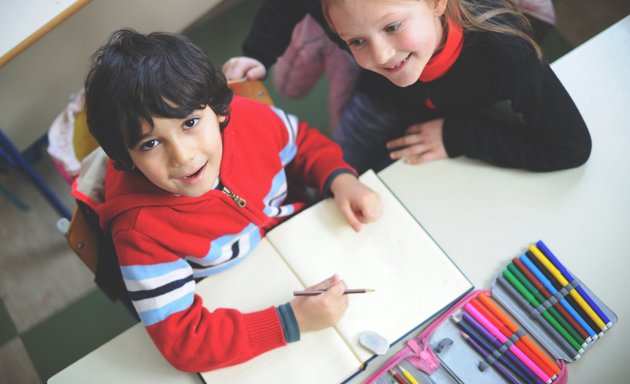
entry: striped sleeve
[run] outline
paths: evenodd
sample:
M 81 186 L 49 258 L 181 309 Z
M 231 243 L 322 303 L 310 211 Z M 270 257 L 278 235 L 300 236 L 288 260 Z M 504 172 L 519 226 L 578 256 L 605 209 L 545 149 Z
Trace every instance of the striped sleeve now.
M 133 304 L 149 334 L 164 357 L 177 369 L 194 372 L 206 371 L 243 362 L 267 351 L 286 344 L 281 324 L 276 309 L 271 307 L 250 313 L 243 313 L 235 309 L 218 309 L 211 311 L 203 305 L 202 299 L 194 293 L 195 287 L 192 267 L 184 260 L 172 254 L 164 247 L 132 229 L 116 232 L 115 242 L 124 280 Z
M 295 116 L 288 114 L 280 109 L 272 107 L 273 112 L 277 115 L 287 132 L 287 139 L 285 145 L 280 152 L 280 156 L 289 176 L 298 177 L 308 186 L 318 188 L 320 192 L 325 193 L 326 182 L 332 173 L 339 170 L 347 170 L 356 175 L 355 170 L 343 161 L 341 147 L 316 129 L 308 126 L 305 122 L 300 122 Z
M 121 266 L 122 275 L 131 300 L 144 325 L 148 326 L 164 320 L 172 314 L 188 308 L 192 304 L 195 286 L 192 275 L 192 269 L 182 258 L 174 261 L 156 264 Z

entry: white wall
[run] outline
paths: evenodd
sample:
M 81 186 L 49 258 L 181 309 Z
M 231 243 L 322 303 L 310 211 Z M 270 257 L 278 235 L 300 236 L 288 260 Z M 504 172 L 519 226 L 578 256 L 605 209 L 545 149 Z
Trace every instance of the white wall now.
M 126 26 L 134 28 L 142 32 L 159 31 L 180 32 L 222 1 L 220 0 L 92 0 L 91 2 L 0 69 L 0 127 L 9 137 L 19 149 L 23 149 L 32 143 L 36 138 L 45 133 L 53 119 L 67 104 L 68 96 L 80 88 L 86 75 L 89 56 L 101 45 L 113 30 Z M 29 15 L 15 15 L 16 19 L 27 17 Z

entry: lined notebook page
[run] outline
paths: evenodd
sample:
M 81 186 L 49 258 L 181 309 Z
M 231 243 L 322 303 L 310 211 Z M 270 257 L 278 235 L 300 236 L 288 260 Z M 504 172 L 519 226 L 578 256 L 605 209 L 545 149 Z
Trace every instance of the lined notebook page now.
M 373 288 L 376 292 L 351 295 L 349 309 L 336 327 L 361 359 L 365 361 L 373 355 L 358 345 L 358 335 L 365 330 L 377 331 L 392 343 L 445 307 L 471 288 L 471 284 L 371 170 L 360 178 L 363 182 L 379 193 L 383 206 L 383 215 L 377 222 L 363 226 L 361 232 L 355 233 L 348 225 L 331 198 L 304 211 L 268 233 L 267 237 L 306 286 L 314 284 L 335 273 L 339 274 L 349 288 Z
M 314 383 L 339 382 L 356 372 L 360 366 L 360 363 L 336 331 L 332 327 L 321 331 L 303 334 L 300 341 L 268 352 L 242 364 L 200 374 L 207 383 Z M 265 238 L 256 249 L 240 263 L 227 271 L 208 277 L 197 284 L 196 292 L 203 298 L 205 307 L 212 311 L 219 307 L 236 308 L 244 312 L 253 311 L 285 303 L 293 299 L 292 291 L 304 288 Z

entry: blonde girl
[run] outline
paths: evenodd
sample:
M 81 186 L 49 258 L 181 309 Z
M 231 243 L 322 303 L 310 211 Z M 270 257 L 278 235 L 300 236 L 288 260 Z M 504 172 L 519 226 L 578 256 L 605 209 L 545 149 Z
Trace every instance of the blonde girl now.
M 576 106 L 545 60 L 539 48 L 530 36 L 527 21 L 507 0 L 322 0 L 323 13 L 331 28 L 345 43 L 360 67 L 367 70 L 362 72 L 355 93 L 346 107 L 334 137 L 342 146 L 346 160 L 360 171 L 370 168 L 380 168 L 397 158 L 413 164 L 451 157 L 466 156 L 503 167 L 523 168 L 534 171 L 551 171 L 579 166 L 588 159 L 591 148 L 590 135 Z

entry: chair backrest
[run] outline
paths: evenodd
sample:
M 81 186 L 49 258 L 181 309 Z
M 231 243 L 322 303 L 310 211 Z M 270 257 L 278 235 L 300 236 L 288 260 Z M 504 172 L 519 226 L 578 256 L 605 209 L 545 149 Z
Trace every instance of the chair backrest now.
M 273 102 L 267 90 L 262 82 L 258 80 L 253 80 L 241 79 L 241 80 L 228 81 L 228 86 L 233 90 L 235 94 L 240 96 L 245 97 L 256 100 L 268 105 L 273 105 Z
M 66 233 L 67 242 L 73 250 L 85 264 L 95 275 L 95 279 L 100 288 L 113 300 L 119 297 L 120 283 L 110 281 L 110 276 L 100 276 L 103 269 L 107 269 L 111 273 L 110 265 L 105 265 L 102 256 L 99 260 L 99 253 L 114 251 L 110 244 L 102 244 L 109 240 L 98 225 L 98 219 L 95 212 L 85 204 L 79 204 L 75 209 Z M 73 143 L 76 157 L 81 160 L 99 146 L 96 140 L 91 136 L 87 124 L 85 112 L 83 111 L 75 116 Z M 268 105 L 274 105 L 263 83 L 258 80 L 243 80 L 229 83 L 235 94 L 257 100 Z M 107 264 L 111 261 L 111 255 L 108 256 Z
M 75 115 L 74 128 L 72 139 L 72 143 L 77 160 L 81 161 L 95 149 L 98 147 L 98 143 L 89 131 L 87 123 L 87 117 L 85 108 L 84 108 Z

